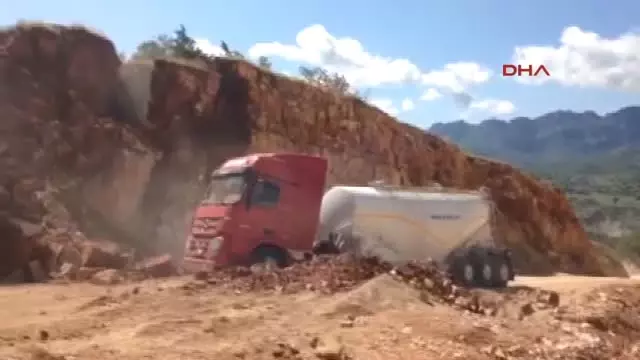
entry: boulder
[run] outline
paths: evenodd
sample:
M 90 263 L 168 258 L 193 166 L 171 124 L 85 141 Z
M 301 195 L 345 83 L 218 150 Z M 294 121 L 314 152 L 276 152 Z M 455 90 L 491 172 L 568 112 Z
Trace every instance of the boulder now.
M 145 259 L 135 264 L 135 269 L 149 276 L 154 278 L 171 276 L 177 274 L 177 269 L 172 259 L 171 255 L 167 254 L 157 256 Z
M 124 269 L 130 261 L 130 256 L 123 251 L 120 246 L 112 242 L 100 241 L 102 242 L 89 242 L 85 243 L 82 253 L 82 266 L 87 267 L 100 267 L 116 269 Z

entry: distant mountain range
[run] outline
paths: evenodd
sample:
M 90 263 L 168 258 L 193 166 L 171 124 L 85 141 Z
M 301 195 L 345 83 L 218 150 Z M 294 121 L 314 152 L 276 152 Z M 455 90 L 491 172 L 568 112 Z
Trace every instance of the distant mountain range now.
M 623 108 L 615 112 L 601 116 L 593 112 L 555 111 L 536 118 L 517 117 L 509 121 L 493 119 L 486 120 L 478 124 L 470 124 L 464 121 L 434 124 L 428 131 L 456 143 L 466 150 L 476 154 L 505 161 L 526 168 L 562 163 L 600 162 L 613 158 L 625 161 L 637 162 L 640 158 L 636 153 L 640 153 L 640 105 Z M 628 158 L 630 154 L 635 156 Z

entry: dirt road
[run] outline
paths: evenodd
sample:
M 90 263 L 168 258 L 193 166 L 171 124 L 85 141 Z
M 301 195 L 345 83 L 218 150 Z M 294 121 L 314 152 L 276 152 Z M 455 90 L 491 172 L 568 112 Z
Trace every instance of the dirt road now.
M 526 286 L 537 287 L 564 293 L 579 291 L 580 292 L 586 292 L 605 285 L 640 285 L 640 275 L 636 275 L 629 278 L 605 277 L 598 277 L 578 276 L 566 274 L 559 274 L 555 276 L 543 277 L 538 277 L 518 276 L 511 286 Z
M 640 279 L 588 278 L 562 275 L 544 278 L 519 277 L 512 288 L 504 292 L 478 291 L 480 301 L 499 310 L 490 316 L 464 312 L 435 301 L 387 275 L 382 275 L 351 291 L 327 296 L 307 291 L 289 295 L 269 293 L 235 293 L 188 278 L 176 278 L 110 286 L 97 286 L 85 283 L 29 285 L 0 288 L 0 359 L 217 359 L 368 359 L 586 359 L 635 359 L 640 358 L 640 313 Z M 557 291 L 560 296 L 560 307 L 541 306 L 534 298 L 540 294 L 532 286 Z

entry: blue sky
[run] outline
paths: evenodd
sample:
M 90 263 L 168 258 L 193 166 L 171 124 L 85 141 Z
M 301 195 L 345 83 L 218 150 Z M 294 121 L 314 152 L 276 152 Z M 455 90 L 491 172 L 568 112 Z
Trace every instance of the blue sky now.
M 248 55 L 269 55 L 277 70 L 295 74 L 300 64 L 320 65 L 344 74 L 362 89 L 367 89 L 370 101 L 396 114 L 399 119 L 424 127 L 436 122 L 457 120 L 461 117 L 474 122 L 494 116 L 505 119 L 517 116 L 534 116 L 559 109 L 594 110 L 600 113 L 614 111 L 623 106 L 640 103 L 640 0 L 515 1 L 491 0 L 374 1 L 354 0 L 191 1 L 147 0 L 40 1 L 32 0 L 17 1 L 0 0 L 0 24 L 11 24 L 20 19 L 85 24 L 103 31 L 114 41 L 119 50 L 130 53 L 138 43 L 160 33 L 170 32 L 183 23 L 193 38 L 216 45 L 222 40 Z M 551 78 L 537 78 L 531 84 L 500 76 L 502 64 L 512 62 L 516 46 L 523 48 L 518 62 L 546 65 L 552 73 Z M 564 33 L 564 46 L 559 42 Z M 428 92 L 427 100 L 420 99 Z

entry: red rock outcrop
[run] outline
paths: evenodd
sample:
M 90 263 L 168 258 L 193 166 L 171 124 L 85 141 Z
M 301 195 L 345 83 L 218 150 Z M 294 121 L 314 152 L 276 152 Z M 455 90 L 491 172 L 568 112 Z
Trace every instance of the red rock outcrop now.
M 96 208 L 110 207 L 119 214 L 109 221 L 116 224 L 118 219 L 131 215 L 131 209 L 121 206 L 122 196 L 128 196 L 126 189 L 135 188 L 135 179 L 121 177 L 119 184 L 124 190 L 116 196 L 111 192 L 109 178 L 117 175 L 130 154 L 145 153 L 145 147 L 130 129 L 113 121 L 122 112 L 117 105 L 118 72 L 120 62 L 112 42 L 83 28 L 48 25 L 23 25 L 0 31 L 0 166 L 0 193 L 5 194 L 0 202 L 0 214 L 18 235 L 10 237 L 6 232 L 0 244 L 0 275 L 6 274 L 31 257 L 31 249 L 39 244 L 27 228 L 42 228 L 38 240 L 44 239 L 48 242 L 72 243 L 85 240 L 78 224 L 90 225 L 92 204 Z M 129 178 L 145 170 L 142 166 L 128 173 Z M 107 201 L 104 195 L 113 195 Z
M 621 270 L 603 266 L 562 192 L 527 176 L 508 165 L 470 156 L 459 148 L 421 130 L 402 123 L 358 99 L 340 97 L 298 81 L 268 72 L 240 60 L 219 59 L 209 65 L 160 60 L 150 63 L 128 63 L 121 67 L 112 42 L 83 28 L 36 25 L 25 25 L 0 32 L 0 110 L 3 116 L 0 137 L 1 188 L 8 196 L 0 196 L 0 212 L 10 218 L 28 219 L 44 226 L 44 237 L 62 233 L 83 238 L 83 233 L 179 254 L 192 209 L 203 193 L 210 171 L 225 158 L 249 152 L 272 151 L 294 151 L 327 155 L 331 163 L 329 178 L 331 183 L 364 184 L 374 179 L 384 179 L 391 183 L 419 186 L 436 182 L 446 186 L 468 189 L 486 187 L 495 200 L 499 214 L 496 227 L 502 240 L 514 249 L 519 270 L 535 273 L 557 270 L 603 275 Z

